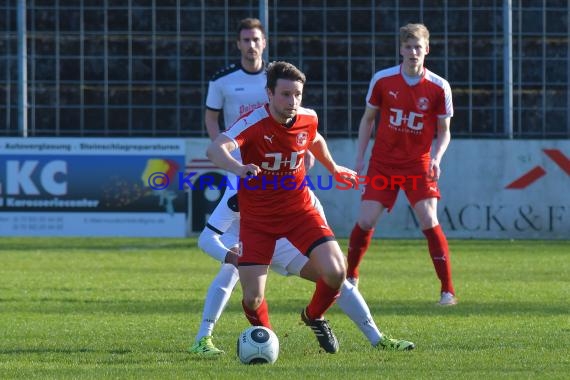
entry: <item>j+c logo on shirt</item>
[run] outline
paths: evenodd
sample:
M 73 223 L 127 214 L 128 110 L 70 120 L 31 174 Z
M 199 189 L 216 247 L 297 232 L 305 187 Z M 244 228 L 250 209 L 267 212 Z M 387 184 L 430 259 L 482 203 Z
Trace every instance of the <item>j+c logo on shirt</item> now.
M 407 115 L 402 109 L 390 108 L 390 115 L 389 120 L 390 124 L 394 126 L 399 127 L 405 122 L 407 127 L 415 131 L 419 131 L 423 129 L 423 121 L 422 123 L 423 114 L 418 113 L 414 112 L 409 112 Z
M 261 163 L 261 168 L 268 171 L 279 171 L 284 169 L 293 171 L 299 168 L 303 163 L 303 156 L 306 150 L 302 150 L 298 152 L 291 152 L 290 158 L 284 157 L 283 153 L 279 152 L 273 153 L 266 153 L 264 158 L 269 158 L 271 161 L 265 161 Z

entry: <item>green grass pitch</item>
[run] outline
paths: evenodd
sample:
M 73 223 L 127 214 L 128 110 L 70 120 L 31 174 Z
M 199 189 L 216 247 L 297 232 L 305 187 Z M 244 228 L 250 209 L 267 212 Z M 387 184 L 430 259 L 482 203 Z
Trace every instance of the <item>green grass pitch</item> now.
M 214 342 L 228 353 L 219 359 L 197 359 L 186 352 L 196 333 L 207 288 L 219 265 L 196 247 L 196 239 L 5 238 L 0 239 L 0 379 L 45 379 L 111 378 L 118 379 L 313 379 L 317 378 L 338 379 L 402 378 L 423 379 L 567 379 L 570 375 L 570 241 L 450 241 L 455 284 L 460 302 L 456 307 L 435 307 L 439 286 L 423 240 L 375 240 L 362 266 L 360 288 L 380 328 L 391 335 L 415 341 L 417 348 L 410 352 L 387 352 L 373 349 L 355 326 L 336 306 L 326 314 L 340 342 L 340 352 L 334 356 L 320 352 L 312 332 L 299 321 L 299 313 L 311 297 L 313 285 L 301 279 L 269 274 L 267 293 L 272 323 L 281 342 L 281 354 L 275 366 L 248 366 L 240 364 L 234 354 L 237 336 L 248 325 L 240 307 L 241 291 L 238 286 L 215 331 Z

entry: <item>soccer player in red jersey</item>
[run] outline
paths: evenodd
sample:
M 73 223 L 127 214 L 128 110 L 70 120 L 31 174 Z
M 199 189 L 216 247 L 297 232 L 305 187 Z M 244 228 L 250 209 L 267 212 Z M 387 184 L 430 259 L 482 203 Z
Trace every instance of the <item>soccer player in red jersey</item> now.
M 238 260 L 239 275 L 243 293 L 242 305 L 246 316 L 252 325 L 260 325 L 271 328 L 264 292 L 269 267 L 277 239 L 285 237 L 314 264 L 320 274 L 313 297 L 301 314 L 302 321 L 313 330 L 325 352 L 334 353 L 338 351 L 338 342 L 323 315 L 334 304 L 346 274 L 345 259 L 332 231 L 313 205 L 305 180 L 306 171 L 303 162 L 308 150 L 335 176 L 341 175 L 354 178 L 355 172 L 335 163 L 322 136 L 317 132 L 318 118 L 313 110 L 301 107 L 305 75 L 292 64 L 284 62 L 274 62 L 267 68 L 267 91 L 269 102 L 241 118 L 227 131 L 223 133 L 208 147 L 207 154 L 209 159 L 221 168 L 234 173 L 240 178 L 238 193 L 240 214 L 240 256 Z M 231 157 L 231 152 L 239 147 L 243 164 Z
M 449 82 L 428 70 L 424 65 L 425 56 L 429 53 L 429 30 L 422 24 L 408 24 L 400 28 L 400 54 L 403 58 L 402 64 L 376 72 L 369 85 L 366 108 L 360 122 L 355 169 L 359 174 L 364 168 L 364 156 L 378 112 L 379 119 L 367 173 L 368 178 L 383 174 L 386 178 L 397 175 L 411 176 L 422 175 L 415 184 L 410 181 L 398 187 L 390 186 L 382 190 L 367 185 L 363 193 L 357 222 L 350 236 L 347 274 L 348 280 L 354 284 L 358 283 L 358 268 L 369 245 L 376 225 L 384 210 L 391 211 L 401 186 L 413 209 L 428 243 L 429 252 L 438 277 L 441 282 L 439 305 L 453 305 L 457 303 L 452 282 L 448 243 L 437 218 L 437 204 L 440 194 L 437 184 L 440 174 L 440 163 L 450 141 L 450 120 L 453 115 L 452 95 Z

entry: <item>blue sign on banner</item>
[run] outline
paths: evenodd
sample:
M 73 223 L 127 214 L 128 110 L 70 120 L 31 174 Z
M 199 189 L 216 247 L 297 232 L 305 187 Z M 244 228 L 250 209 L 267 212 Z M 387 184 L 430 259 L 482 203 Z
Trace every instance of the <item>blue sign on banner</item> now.
M 127 149 L 118 153 L 96 152 L 90 151 L 83 155 L 81 151 L 57 150 L 50 152 L 37 149 L 38 145 L 30 145 L 33 149 L 21 149 L 8 153 L 11 149 L 2 149 L 0 155 L 0 227 L 0 234 L 13 235 L 26 235 L 54 233 L 60 235 L 93 235 L 160 236 L 185 236 L 185 223 L 188 206 L 187 195 L 178 183 L 179 173 L 183 173 L 185 164 L 184 141 L 179 141 L 179 152 L 162 154 L 159 150 L 154 149 L 144 152 Z M 145 146 L 140 139 L 125 140 L 124 144 Z M 4 147 L 19 146 L 5 142 Z M 29 142 L 42 139 L 25 139 Z

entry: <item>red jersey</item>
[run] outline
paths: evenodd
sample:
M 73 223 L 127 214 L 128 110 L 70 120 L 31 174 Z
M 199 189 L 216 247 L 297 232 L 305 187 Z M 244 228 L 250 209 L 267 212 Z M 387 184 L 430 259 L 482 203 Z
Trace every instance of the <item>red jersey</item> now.
M 401 71 L 401 64 L 378 72 L 372 78 L 366 99 L 368 107 L 377 108 L 381 112 L 371 156 L 371 163 L 401 167 L 405 167 L 423 163 L 429 162 L 432 141 L 437 130 L 437 124 L 438 118 L 445 118 L 453 116 L 453 109 L 450 85 L 446 80 L 424 68 L 424 73 L 417 84 L 409 85 L 405 80 Z
M 242 221 L 250 220 L 258 223 L 262 220 L 272 224 L 283 220 L 290 220 L 291 215 L 297 215 L 313 209 L 310 195 L 305 182 L 306 172 L 304 162 L 304 157 L 308 148 L 314 140 L 317 133 L 318 119 L 316 114 L 313 110 L 300 107 L 292 125 L 286 126 L 279 123 L 272 117 L 267 104 L 245 115 L 228 130 L 224 134 L 233 140 L 240 147 L 242 162 L 248 164 L 252 163 L 260 167 L 261 171 L 257 176 L 248 180 L 241 178 L 239 184 L 238 195 L 239 205 Z

